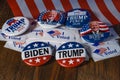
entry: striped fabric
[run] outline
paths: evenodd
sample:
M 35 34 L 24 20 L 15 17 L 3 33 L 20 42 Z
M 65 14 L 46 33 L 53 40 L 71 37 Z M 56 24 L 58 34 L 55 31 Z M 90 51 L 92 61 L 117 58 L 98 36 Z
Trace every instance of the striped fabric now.
M 120 5 L 120 0 L 7 0 L 7 1 L 13 12 L 14 16 L 23 16 L 31 18 L 37 18 L 40 12 L 46 10 L 50 10 L 55 9 L 65 11 L 65 12 L 75 8 L 80 8 L 87 9 L 90 13 L 92 17 L 92 20 L 99 20 L 109 25 L 119 24 L 120 22 L 120 8 L 119 3 Z

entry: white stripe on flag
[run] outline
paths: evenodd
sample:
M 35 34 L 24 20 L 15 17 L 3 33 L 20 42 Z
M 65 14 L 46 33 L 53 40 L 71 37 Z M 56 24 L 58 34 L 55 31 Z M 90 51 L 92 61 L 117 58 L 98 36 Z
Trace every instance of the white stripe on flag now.
M 46 10 L 46 8 L 42 0 L 34 0 L 35 3 L 40 13 L 41 12 Z
M 96 16 L 96 18 L 97 16 L 99 20 L 107 24 L 107 25 L 111 25 L 111 23 L 102 13 L 99 9 L 95 2 L 95 0 L 87 0 L 88 4 L 90 7 L 93 13 L 94 12 Z
M 103 0 L 109 10 L 115 18 L 119 21 L 120 21 L 120 14 L 116 8 L 115 7 L 112 1 L 113 0 Z
M 56 10 L 58 10 L 65 11 L 62 5 L 60 0 L 52 0 L 52 1 L 54 5 Z
M 80 5 L 78 4 L 78 0 L 70 0 L 70 2 L 72 6 L 73 9 L 78 8 L 80 8 Z
M 30 12 L 25 2 L 25 0 L 16 0 L 17 4 L 18 4 L 20 9 L 23 14 L 23 16 L 31 18 L 33 18 L 33 17 Z

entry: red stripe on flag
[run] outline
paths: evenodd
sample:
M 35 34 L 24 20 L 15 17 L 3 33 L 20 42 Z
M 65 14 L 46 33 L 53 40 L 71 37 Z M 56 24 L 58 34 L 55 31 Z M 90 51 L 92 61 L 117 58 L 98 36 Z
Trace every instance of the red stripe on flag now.
M 92 12 L 87 2 L 85 1 L 87 0 L 78 0 L 79 5 L 80 3 L 81 8 L 86 9 L 90 12 L 92 19 L 93 20 L 98 20 L 96 21 L 100 20 L 95 16 L 94 12 Z
M 26 3 L 33 17 L 33 18 L 37 18 L 40 12 L 39 11 L 34 2 L 34 0 L 25 0 Z
M 51 0 L 43 0 L 43 2 L 46 8 L 46 10 L 55 10 L 55 6 L 53 4 Z
M 113 3 L 116 8 L 119 12 L 120 14 L 120 0 L 112 0 Z
M 69 0 L 61 0 L 61 2 L 65 11 L 68 11 L 72 9 L 71 2 L 70 4 Z
M 108 20 L 113 24 L 118 24 L 119 23 L 117 19 L 113 16 L 106 6 L 103 0 L 95 0 L 96 3 L 99 9 Z
M 23 15 L 16 1 L 17 0 L 7 0 L 8 3 L 15 17 L 16 16 L 23 16 Z

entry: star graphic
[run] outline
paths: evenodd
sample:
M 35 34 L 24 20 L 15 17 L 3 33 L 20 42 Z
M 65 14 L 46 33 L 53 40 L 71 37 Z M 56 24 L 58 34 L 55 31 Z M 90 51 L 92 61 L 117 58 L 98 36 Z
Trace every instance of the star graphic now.
M 32 61 L 32 59 L 29 59 L 30 64 Z
M 66 60 L 62 60 L 62 63 L 66 63 Z
M 36 60 L 35 58 L 36 63 L 40 63 L 40 59 L 38 57 Z
M 48 57 L 43 57 L 43 60 L 46 60 L 47 58 Z
M 32 46 L 37 47 L 38 47 L 38 43 L 37 45 L 36 43 Z
M 73 44 L 70 43 L 68 46 L 69 48 L 74 46 L 73 45 Z
M 62 48 L 65 48 L 65 46 L 62 46 Z
M 43 42 L 41 45 L 42 46 L 44 46 Z
M 28 49 L 32 47 L 30 46 L 27 47 Z
M 76 59 L 77 62 L 80 62 L 80 59 Z
M 67 62 L 69 62 L 69 64 L 73 64 L 74 60 L 71 59 Z
M 79 44 L 76 44 L 76 47 L 79 47 Z

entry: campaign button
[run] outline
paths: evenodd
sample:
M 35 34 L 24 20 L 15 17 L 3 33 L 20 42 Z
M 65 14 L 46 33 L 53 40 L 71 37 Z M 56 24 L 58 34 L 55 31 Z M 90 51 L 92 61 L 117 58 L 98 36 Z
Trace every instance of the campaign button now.
M 78 66 L 85 61 L 86 54 L 86 50 L 85 49 L 80 43 L 76 42 L 68 42 L 63 44 L 57 49 L 55 57 L 57 61 L 61 66 L 66 67 L 74 67 Z
M 82 28 L 83 25 L 87 24 L 90 20 L 91 19 L 90 15 L 88 11 L 84 9 L 74 9 L 67 12 L 67 18 L 66 23 L 67 27 L 72 28 Z
M 2 28 L 2 32 L 7 35 L 10 36 L 14 36 L 19 35 L 25 32 L 29 27 L 30 23 L 28 19 L 24 17 L 14 17 L 9 19 L 3 24 Z
M 65 15 L 62 11 L 56 10 L 47 10 L 49 11 L 45 11 L 41 12 L 37 20 L 39 25 L 44 28 L 52 28 L 60 26 L 60 25 L 64 24 L 65 20 Z
M 50 46 L 51 45 L 46 44 L 48 43 L 41 42 L 37 41 L 39 42 L 33 42 L 27 45 L 23 50 L 21 56 L 23 61 L 27 64 L 31 66 L 38 66 L 42 65 L 46 63 L 51 59 L 52 54 L 52 50 Z
M 84 25 L 80 31 L 80 34 L 83 39 L 88 42 L 94 43 L 98 43 L 103 41 L 109 37 L 110 33 L 109 27 L 104 23 L 99 21 L 92 21 L 88 24 Z

